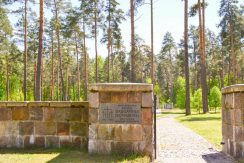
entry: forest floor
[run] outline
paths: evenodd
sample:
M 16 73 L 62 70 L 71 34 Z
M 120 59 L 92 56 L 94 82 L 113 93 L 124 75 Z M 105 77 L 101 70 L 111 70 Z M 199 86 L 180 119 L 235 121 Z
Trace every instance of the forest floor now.
M 183 162 L 192 163 L 199 163 L 203 162 L 214 163 L 231 163 L 235 161 L 219 151 L 220 147 L 219 145 L 221 141 L 221 120 L 220 113 L 212 114 L 194 114 L 190 116 L 186 116 L 180 111 L 173 111 L 172 114 L 167 112 L 157 120 L 157 141 L 158 157 L 157 162 L 170 163 L 185 163 Z

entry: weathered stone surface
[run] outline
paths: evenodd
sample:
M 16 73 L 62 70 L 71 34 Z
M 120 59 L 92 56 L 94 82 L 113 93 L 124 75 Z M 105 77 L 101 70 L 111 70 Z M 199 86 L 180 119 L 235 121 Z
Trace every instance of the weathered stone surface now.
M 90 109 L 89 110 L 89 123 L 96 123 L 98 119 L 98 109 L 94 109 L 92 108 Z
M 244 84 L 238 84 L 230 86 L 229 86 L 222 89 L 222 94 L 227 94 L 235 92 L 244 92 Z
M 30 115 L 30 120 L 41 120 L 39 121 L 43 120 L 43 109 L 41 108 L 31 108 L 29 109 Z
M 142 126 L 140 125 L 133 125 L 129 124 L 126 124 L 122 125 L 116 125 L 115 128 L 115 132 L 114 136 L 116 141 L 141 141 L 142 139 Z
M 0 108 L 6 108 L 7 104 L 7 102 L 5 102 L 1 101 L 0 104 Z
M 4 121 L 0 123 L 0 135 L 18 135 L 19 133 L 19 126 L 18 122 L 8 121 Z
M 75 123 L 70 123 L 70 131 L 71 135 L 76 136 L 88 136 L 88 125 L 85 123 L 79 123 L 73 122 Z
M 235 119 L 234 120 L 235 110 L 231 109 L 233 110 L 228 109 L 227 111 L 226 109 L 226 122 L 227 124 L 231 124 L 234 125 Z
M 69 121 L 69 119 L 70 109 L 68 108 L 58 108 L 56 109 L 55 110 L 55 121 L 60 122 L 65 122 Z
M 134 153 L 133 144 L 132 142 L 112 142 L 111 149 L 114 153 L 122 154 L 123 155 L 127 155 L 131 153 Z
M 52 122 L 35 122 L 35 134 L 38 135 L 56 135 L 56 127 L 57 127 L 56 123 Z
M 69 123 L 63 122 L 58 122 L 57 125 L 57 134 L 60 135 L 69 135 L 70 131 L 70 127 Z
M 71 107 L 74 108 L 88 108 L 89 106 L 89 102 L 85 101 L 86 102 L 71 102 Z
M 235 93 L 234 95 L 235 101 L 234 105 L 235 103 L 235 109 L 243 109 L 244 111 L 244 92 L 242 93 Z
M 152 107 L 153 105 L 153 100 L 152 99 L 153 97 L 151 92 L 147 93 L 142 93 L 142 107 Z
M 244 141 L 244 127 L 242 126 L 234 126 L 233 129 L 234 130 L 233 141 L 237 142 L 241 142 Z
M 98 102 L 103 103 L 111 103 L 111 93 L 109 92 L 99 92 L 99 95 L 100 101 Z
M 97 92 L 93 92 L 89 94 L 89 107 L 94 108 L 98 108 L 99 106 L 99 93 Z
M 153 133 L 152 132 L 153 130 L 152 125 L 143 125 L 143 138 L 142 139 L 147 142 L 152 142 L 152 137 Z
M 89 109 L 85 108 L 83 108 L 82 110 L 81 108 L 82 118 L 82 122 L 86 122 L 85 123 L 89 121 Z
M 14 148 L 12 147 L 16 148 L 19 148 L 23 146 L 23 141 L 21 137 L 17 136 L 14 136 L 11 135 L 7 136 L 0 136 L 0 148 Z
M 34 147 L 35 143 L 35 138 L 32 134 L 31 136 L 25 136 L 24 138 L 24 142 L 23 145 L 24 143 L 24 148 L 29 148 Z
M 233 109 L 234 107 L 234 93 L 230 94 L 223 95 L 225 96 L 224 108 L 227 109 Z
M 5 121 L 12 120 L 12 112 L 10 108 L 1 108 L 0 111 L 0 121 Z
M 68 117 L 69 121 L 76 121 L 81 122 L 82 116 L 81 108 L 72 108 L 71 110 L 70 108 L 69 119 Z
M 27 107 L 27 102 L 7 102 L 6 105 L 7 103 L 7 107 Z
M 127 92 L 112 92 L 111 95 L 111 103 L 127 103 L 127 94 L 128 96 Z
M 43 120 L 46 121 L 54 121 L 55 117 L 55 109 L 53 108 L 43 108 Z
M 28 108 L 20 107 L 16 107 L 12 109 L 12 120 L 28 120 L 29 118 L 29 109 Z
M 41 136 L 42 137 L 39 136 L 37 137 L 35 137 L 35 144 L 34 142 L 35 146 L 36 147 L 45 147 L 45 137 Z
M 28 102 L 27 105 L 29 107 L 49 107 L 49 105 L 50 103 L 46 101 L 37 101 L 33 102 Z
M 142 92 L 152 92 L 153 90 L 153 86 L 152 84 L 136 83 L 99 83 L 97 84 L 90 84 L 89 86 L 89 90 L 92 92 L 123 92 L 127 91 L 127 92 L 131 91 Z
M 235 155 L 233 155 L 237 158 L 244 158 L 244 151 L 243 153 L 244 149 L 244 141 L 240 142 L 235 143 L 235 150 L 236 148 Z
M 142 99 L 142 93 L 140 92 L 128 92 L 128 102 L 131 103 L 141 103 Z
M 19 125 L 19 134 L 22 135 L 30 135 L 34 134 L 34 123 L 32 122 L 20 122 Z
M 72 138 L 69 136 L 60 136 L 59 140 L 60 142 L 60 147 L 72 147 Z
M 90 124 L 89 127 L 89 137 L 87 138 L 92 139 L 97 139 L 97 125 L 95 124 Z
M 152 112 L 151 108 L 147 109 L 142 109 L 142 115 L 141 113 L 142 119 L 142 124 L 147 124 L 145 125 L 152 124 Z
M 234 121 L 236 122 L 234 122 L 236 126 L 240 126 L 244 125 L 243 122 L 244 116 L 243 118 L 244 114 L 244 110 L 243 112 L 241 109 L 235 109 L 234 114 Z
M 98 153 L 99 154 L 110 154 L 111 152 L 111 141 L 107 140 L 108 141 L 100 140 L 92 140 L 90 139 L 88 143 L 89 144 L 88 146 L 88 150 L 90 154 Z
M 70 108 L 71 106 L 71 102 L 67 101 L 61 101 L 63 102 L 57 101 L 59 102 L 55 101 L 57 102 L 52 101 L 51 103 L 50 101 L 50 107 L 59 108 Z
M 97 125 L 97 138 L 103 140 L 112 140 L 114 137 L 115 133 L 115 129 L 114 125 L 110 124 L 101 124 Z
M 46 136 L 46 142 L 45 147 L 47 147 L 50 148 L 48 147 L 55 148 L 60 147 L 59 144 L 59 137 L 57 136 Z

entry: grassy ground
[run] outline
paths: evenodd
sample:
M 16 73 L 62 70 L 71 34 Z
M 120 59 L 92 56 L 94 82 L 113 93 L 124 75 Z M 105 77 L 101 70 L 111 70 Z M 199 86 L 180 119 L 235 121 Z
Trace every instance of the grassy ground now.
M 170 115 L 174 115 L 176 118 L 176 120 L 192 130 L 205 138 L 211 143 L 214 144 L 219 150 L 221 147 L 220 142 L 222 141 L 221 122 L 221 113 L 219 112 L 216 113 L 200 114 L 193 112 L 193 114 L 189 116 L 185 116 L 184 114 L 184 110 L 176 109 L 171 110 L 173 111 L 163 111 L 165 112 L 161 115 L 158 115 L 158 117 L 166 116 Z
M 125 163 L 129 162 L 138 163 L 149 163 L 149 157 L 143 156 L 139 156 L 133 155 L 125 157 L 118 155 L 112 155 L 108 156 L 100 155 L 90 155 L 86 152 L 83 152 L 77 149 L 42 149 L 20 150 L 9 150 L 3 149 L 5 150 L 0 150 L 0 163 L 45 163 L 43 162 L 52 163 Z

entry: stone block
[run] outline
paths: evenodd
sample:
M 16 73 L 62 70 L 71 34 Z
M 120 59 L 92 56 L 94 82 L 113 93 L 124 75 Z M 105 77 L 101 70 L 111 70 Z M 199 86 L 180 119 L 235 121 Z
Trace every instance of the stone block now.
M 142 139 L 143 132 L 142 130 L 142 126 L 140 125 L 122 124 L 124 125 L 115 125 L 115 132 L 114 136 L 116 141 L 141 141 Z
M 89 102 L 71 102 L 71 107 L 74 108 L 88 108 L 89 106 Z
M 111 95 L 111 103 L 127 103 L 127 94 L 128 96 L 127 92 L 112 92 Z
M 55 111 L 55 121 L 58 122 L 65 122 L 69 121 L 70 108 L 56 108 Z
M 123 155 L 127 155 L 133 153 L 134 153 L 133 144 L 132 142 L 112 142 L 111 146 L 111 150 L 115 153 Z
M 110 154 L 111 152 L 111 141 L 97 140 L 93 140 L 89 139 L 88 144 L 88 148 L 89 154 Z
M 36 101 L 34 102 L 28 102 L 27 106 L 28 104 L 28 107 L 49 107 L 49 102 L 45 101 Z
M 41 136 L 42 137 L 39 136 L 37 137 L 35 137 L 35 144 L 34 142 L 35 147 L 40 147 L 44 148 L 45 146 L 45 137 Z
M 34 123 L 32 122 L 19 122 L 19 134 L 22 135 L 30 135 L 34 134 Z
M 61 101 L 63 102 L 59 101 L 53 101 L 51 102 L 50 103 L 50 107 L 59 108 L 70 108 L 71 106 L 71 102 L 67 101 Z
M 43 108 L 43 120 L 46 121 L 54 121 L 55 117 L 55 109 L 53 108 Z
M 227 124 L 231 124 L 234 125 L 235 121 L 234 116 L 235 112 L 236 111 L 232 109 L 228 109 L 227 111 L 226 109 L 226 122 Z
M 23 141 L 21 137 L 19 136 L 15 136 L 9 135 L 7 136 L 0 136 L 0 148 L 19 148 L 23 147 Z
M 7 102 L 6 105 L 7 103 L 7 107 L 27 107 L 27 102 Z
M 234 101 L 235 107 L 234 105 L 235 109 L 243 109 L 244 111 L 244 92 L 240 92 L 242 93 L 236 93 L 234 94 L 235 102 Z
M 33 148 L 35 145 L 35 138 L 32 134 L 31 136 L 25 136 L 24 139 L 24 143 L 23 141 L 24 147 L 25 148 Z
M 78 148 L 87 150 L 87 144 L 88 146 L 87 141 L 87 139 L 83 137 L 73 136 L 72 139 L 72 144 L 73 146 Z
M 95 124 L 90 124 L 89 127 L 89 137 L 88 135 L 89 139 L 97 139 L 97 125 Z
M 226 119 L 227 121 L 226 114 L 227 110 L 226 109 L 222 109 L 222 113 L 221 111 L 222 117 L 222 122 L 226 123 L 227 122 Z
M 89 123 L 96 123 L 98 119 L 98 109 L 94 109 L 92 108 L 90 109 L 89 110 Z
M 70 132 L 72 136 L 83 136 L 87 137 L 88 135 L 88 124 L 84 123 L 79 123 L 73 122 L 75 123 L 70 123 Z
M 4 121 L 0 123 L 0 136 L 3 135 L 19 135 L 19 124 L 18 122 L 10 121 Z
M 100 97 L 99 102 L 102 103 L 111 103 L 111 93 L 109 92 L 99 92 L 99 99 Z
M 233 138 L 234 126 L 227 124 L 226 127 L 227 135 L 226 133 L 227 137 L 228 138 L 230 138 L 228 139 L 233 140 Z
M 153 97 L 152 92 L 148 92 L 150 93 L 142 93 L 142 107 L 152 107 L 153 105 L 153 98 L 152 100 Z
M 244 127 L 242 126 L 234 126 L 233 129 L 234 130 L 233 135 L 234 133 L 233 137 L 233 141 L 238 142 L 244 141 Z
M 59 139 L 60 143 L 60 147 L 72 147 L 72 138 L 69 136 L 60 136 Z
M 97 138 L 103 140 L 113 140 L 114 138 L 115 132 L 115 128 L 113 124 L 100 124 L 98 125 L 97 126 Z
M 35 134 L 38 135 L 56 135 L 56 130 L 57 126 L 55 122 L 35 122 Z
M 6 108 L 7 106 L 7 102 L 2 102 L 1 100 L 0 104 L 0 108 Z
M 227 109 L 234 109 L 234 93 L 230 94 L 226 94 L 225 97 L 224 108 Z
M 20 107 L 16 107 L 12 109 L 12 120 L 28 120 L 29 118 L 29 109 L 28 108 Z
M 92 108 L 98 108 L 99 106 L 99 93 L 97 92 L 93 92 L 89 94 L 89 107 Z
M 128 92 L 128 102 L 131 103 L 141 103 L 142 99 L 142 93 L 140 92 Z
M 69 121 L 76 121 L 81 122 L 82 116 L 81 108 L 74 108 L 70 109 L 69 119 L 68 117 Z
M 5 121 L 12 120 L 12 112 L 10 108 L 1 108 L 0 111 L 0 121 Z
M 237 158 L 244 158 L 244 140 L 243 142 L 239 142 L 235 143 L 235 153 L 234 157 Z
M 153 133 L 152 132 L 153 130 L 152 125 L 143 125 L 143 138 L 142 139 L 143 141 L 152 142 Z
M 243 124 L 243 118 L 244 120 L 243 115 L 244 110 L 243 112 L 241 109 L 235 109 L 234 114 L 234 124 L 240 126 L 244 125 Z
M 29 109 L 30 115 L 30 120 L 37 120 L 42 121 L 43 119 L 43 109 L 41 108 L 31 108 Z
M 148 108 L 150 109 L 142 109 L 142 114 L 141 112 L 142 120 L 142 124 L 147 124 L 145 125 L 152 124 L 152 108 Z
M 58 148 L 59 146 L 59 137 L 57 136 L 46 136 L 46 142 L 45 147 L 50 148 Z
M 82 122 L 88 122 L 89 120 L 89 109 L 87 108 L 83 108 L 82 110 L 81 108 L 82 118 Z
M 69 123 L 63 122 L 58 122 L 57 125 L 57 134 L 60 135 L 69 135 L 70 131 L 70 127 Z

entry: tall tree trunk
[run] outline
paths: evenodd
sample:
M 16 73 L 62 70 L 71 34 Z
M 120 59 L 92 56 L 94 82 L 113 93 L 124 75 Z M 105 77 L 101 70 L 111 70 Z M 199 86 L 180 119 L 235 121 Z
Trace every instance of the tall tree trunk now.
M 110 51 L 111 37 L 111 1 L 109 0 L 109 6 L 108 13 L 109 11 L 108 20 L 108 46 L 107 44 L 108 51 L 108 55 L 107 62 L 108 64 L 107 67 L 108 65 L 107 69 L 108 67 L 107 74 L 107 81 L 109 84 L 110 80 Z
M 131 82 L 135 82 L 136 81 L 135 70 L 135 35 L 134 20 L 134 0 L 130 0 L 130 4 L 131 20 Z
M 236 58 L 235 56 L 234 41 L 234 37 L 233 26 L 234 25 L 230 24 L 230 33 L 231 47 L 231 62 L 232 64 L 231 69 L 233 77 L 233 79 L 231 79 L 231 81 L 232 83 L 230 84 L 235 84 L 236 82 L 236 76 L 235 72 L 236 68 L 235 69 L 236 65 L 236 61 L 235 63 Z
M 189 74 L 189 62 L 188 58 L 189 60 L 188 51 L 188 0 L 185 0 L 185 5 L 184 20 L 185 18 L 184 23 L 184 44 L 185 60 L 185 70 L 186 86 L 186 115 L 190 115 L 191 114 L 190 105 L 190 86 L 189 77 L 190 79 Z
M 59 79 L 60 81 L 60 79 L 59 75 L 60 77 L 59 72 L 59 64 L 57 64 L 57 101 L 60 101 L 60 92 L 59 94 L 60 90 L 60 86 L 59 88 L 60 83 Z
M 86 44 L 86 30 L 85 23 L 85 19 L 83 16 L 83 25 L 84 39 L 83 37 L 84 41 L 83 39 L 84 43 L 83 47 L 84 57 L 85 69 L 84 69 L 85 85 L 85 99 L 83 100 L 87 100 L 88 92 L 88 68 L 87 64 L 89 63 L 87 61 L 88 57 L 87 59 Z
M 44 0 L 40 0 L 40 19 L 39 36 L 39 46 L 38 51 L 37 66 L 37 70 L 36 83 L 35 100 L 37 101 L 41 101 L 41 75 L 42 61 L 43 45 L 43 39 L 44 23 Z
M 75 33 L 75 37 L 76 43 L 75 47 L 76 47 L 77 63 L 77 75 L 78 89 L 78 101 L 80 101 L 80 72 L 79 57 L 78 45 L 77 42 L 78 42 L 77 39 L 77 33 Z
M 224 55 L 223 55 L 222 56 L 222 65 L 221 69 L 222 67 L 221 72 L 221 88 L 224 88 Z M 222 51 L 222 55 L 223 53 Z
M 94 21 L 95 23 L 94 28 L 95 42 L 95 47 L 96 61 L 96 83 L 98 83 L 98 56 L 97 41 L 97 9 L 98 11 L 97 2 L 96 0 L 94 1 L 95 5 L 95 10 Z
M 155 84 L 154 77 L 154 30 L 153 26 L 154 28 L 153 13 L 153 0 L 150 1 L 151 5 L 151 76 L 152 84 Z
M 64 82 L 63 75 L 62 60 L 62 54 L 60 42 L 60 30 L 59 32 L 60 28 L 58 24 L 57 23 L 56 30 L 57 40 L 58 44 L 58 48 L 59 62 L 60 75 L 61 81 L 62 97 L 61 99 L 64 100 L 65 96 L 65 91 Z M 54 0 L 55 10 L 55 15 L 56 23 L 60 22 L 59 21 L 58 16 L 58 10 L 56 0 Z
M 201 4 L 200 0 L 198 0 L 198 4 L 199 20 L 199 28 L 200 32 L 199 30 L 200 36 L 200 45 L 201 61 L 201 77 L 202 93 L 203 110 L 203 113 L 207 113 L 208 111 L 208 104 L 207 93 L 207 89 L 206 72 L 206 60 L 205 60 L 206 58 L 204 52 L 204 50 L 203 45 L 204 47 L 203 40 L 203 32 L 202 19 L 201 8 Z
M 27 0 L 25 0 L 25 11 L 24 20 L 25 18 L 24 23 L 24 101 L 27 101 Z
M 52 70 L 51 84 L 51 101 L 55 100 L 54 99 L 54 52 L 53 43 L 54 45 L 53 40 L 53 32 L 52 34 L 52 40 L 51 55 L 51 68 L 52 66 L 51 70 L 52 68 L 51 72 Z
M 34 67 L 34 80 L 33 78 L 34 82 L 34 88 L 33 93 L 34 91 L 34 95 L 35 97 L 36 87 L 36 79 L 37 67 L 36 62 L 35 60 Z
M 67 66 L 66 73 L 66 88 L 65 99 L 66 101 L 69 100 L 69 85 L 68 72 L 68 68 Z

